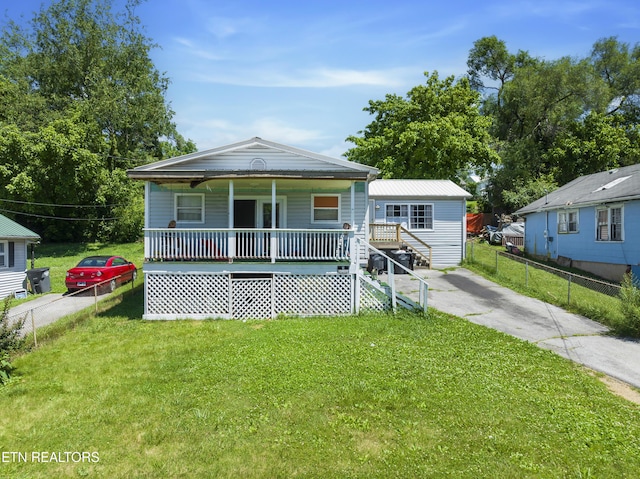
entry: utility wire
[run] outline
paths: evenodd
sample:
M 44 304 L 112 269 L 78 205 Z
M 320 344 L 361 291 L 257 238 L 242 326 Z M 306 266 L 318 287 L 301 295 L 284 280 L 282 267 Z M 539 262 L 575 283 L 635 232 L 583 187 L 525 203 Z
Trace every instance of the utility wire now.
M 27 213 L 20 212 L 8 210 L 0 208 L 0 212 L 26 216 L 35 217 L 45 219 L 51 219 L 69 221 L 115 221 L 119 219 L 115 217 L 107 218 L 74 218 L 43 215 Z
M 31 202 L 15 200 L 4 199 L 0 198 L 0 202 L 6 202 L 11 203 L 31 205 L 44 206 L 58 207 L 81 208 L 90 208 L 115 207 L 128 206 L 123 204 L 97 205 L 86 205 L 64 204 L 57 204 L 45 203 Z

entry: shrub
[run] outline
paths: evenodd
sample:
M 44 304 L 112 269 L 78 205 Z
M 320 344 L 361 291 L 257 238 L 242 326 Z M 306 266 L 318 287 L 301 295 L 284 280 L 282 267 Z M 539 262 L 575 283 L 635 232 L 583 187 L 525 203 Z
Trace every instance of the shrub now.
M 24 343 L 24 339 L 20 333 L 24 322 L 24 318 L 10 323 L 9 320 L 9 309 L 12 298 L 8 297 L 4 301 L 3 307 L 0 313 L 0 384 L 5 384 L 9 378 L 13 367 L 10 362 L 10 353 L 20 349 Z
M 617 332 L 637 337 L 640 336 L 640 289 L 635 285 L 631 274 L 626 274 L 622 282 L 621 292 L 620 290 L 621 309 L 624 317 L 618 321 L 614 326 Z

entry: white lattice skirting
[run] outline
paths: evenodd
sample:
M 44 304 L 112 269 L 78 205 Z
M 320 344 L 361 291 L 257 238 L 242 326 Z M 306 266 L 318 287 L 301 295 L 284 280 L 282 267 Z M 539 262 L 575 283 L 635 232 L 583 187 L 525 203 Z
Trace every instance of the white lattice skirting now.
M 226 273 L 146 273 L 145 288 L 145 319 L 167 319 L 190 318 L 196 319 L 215 318 L 271 318 L 280 314 L 301 316 L 344 315 L 353 313 L 353 282 L 356 275 L 348 274 L 308 275 L 302 274 L 273 274 L 266 277 L 238 278 Z

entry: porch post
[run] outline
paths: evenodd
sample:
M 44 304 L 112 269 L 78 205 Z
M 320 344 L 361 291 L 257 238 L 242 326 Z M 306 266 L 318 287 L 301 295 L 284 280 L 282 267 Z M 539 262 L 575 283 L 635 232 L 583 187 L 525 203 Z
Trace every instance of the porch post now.
M 277 207 L 276 198 L 276 180 L 274 179 L 272 180 L 271 203 L 271 222 L 270 245 L 270 250 L 271 262 L 274 263 L 276 262 L 277 252 L 278 239 L 276 236 L 276 217 L 277 219 L 276 211 Z
M 355 225 L 355 181 L 352 181 L 351 184 L 350 193 L 351 197 L 350 214 L 350 224 L 354 229 Z
M 228 240 L 228 256 L 230 261 L 235 257 L 236 247 L 236 234 L 234 230 L 234 185 L 233 180 L 229 180 L 229 203 L 228 208 L 229 212 L 228 223 L 229 232 L 227 242 Z

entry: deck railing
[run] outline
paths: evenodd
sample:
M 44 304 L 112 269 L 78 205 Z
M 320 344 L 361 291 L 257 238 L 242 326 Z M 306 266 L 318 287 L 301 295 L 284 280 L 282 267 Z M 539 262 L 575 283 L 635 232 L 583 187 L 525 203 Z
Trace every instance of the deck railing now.
M 432 262 L 432 247 L 417 236 L 405 228 L 400 224 L 379 224 L 375 223 L 369 225 L 369 240 L 373 243 L 397 243 L 410 245 L 415 253 L 431 268 Z
M 214 229 L 150 228 L 144 230 L 145 244 L 145 261 L 230 261 L 236 260 L 277 261 L 350 261 L 350 246 L 353 241 L 353 230 L 331 229 L 266 229 L 252 228 L 230 229 L 226 228 Z

